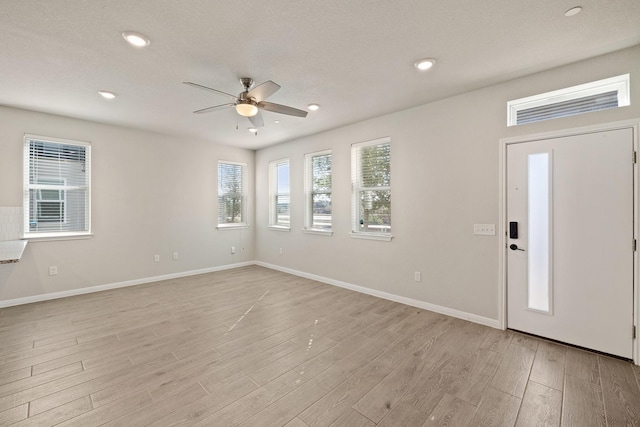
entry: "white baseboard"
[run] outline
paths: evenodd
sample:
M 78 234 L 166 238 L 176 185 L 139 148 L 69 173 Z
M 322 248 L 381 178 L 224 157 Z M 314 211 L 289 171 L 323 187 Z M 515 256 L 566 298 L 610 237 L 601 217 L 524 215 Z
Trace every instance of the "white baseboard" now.
M 264 262 L 256 261 L 255 264 L 264 267 L 302 277 L 347 289 L 392 301 L 412 306 L 457 318 L 498 329 L 501 329 L 498 320 L 485 317 L 418 300 L 368 288 L 361 286 L 295 270 Z
M 169 274 L 165 275 L 143 278 L 120 282 L 58 292 L 44 294 L 8 300 L 0 301 L 0 308 L 8 307 L 50 300 L 90 293 L 137 285 L 166 280 L 208 273 L 252 265 L 256 264 L 252 261 L 201 269 Z
M 393 294 L 329 278 L 259 261 L 245 262 L 163 275 L 77 289 L 14 299 L 10 300 L 0 301 L 0 308 L 15 306 L 102 291 L 172 279 L 208 273 L 247 266 L 256 265 L 302 277 L 347 289 L 396 302 L 443 314 L 491 327 L 500 329 L 499 321 L 481 316 Z

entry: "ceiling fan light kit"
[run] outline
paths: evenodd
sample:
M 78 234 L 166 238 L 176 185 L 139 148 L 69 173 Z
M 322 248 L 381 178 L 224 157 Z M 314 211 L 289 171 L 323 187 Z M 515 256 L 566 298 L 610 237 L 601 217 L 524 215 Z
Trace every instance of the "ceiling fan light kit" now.
M 254 81 L 250 78 L 241 78 L 240 83 L 244 86 L 244 91 L 237 96 L 192 82 L 184 82 L 184 84 L 216 93 L 231 98 L 234 102 L 214 106 L 194 111 L 194 113 L 199 114 L 206 113 L 221 109 L 225 109 L 229 107 L 235 107 L 236 112 L 240 115 L 248 118 L 254 128 L 265 126 L 259 110 L 263 110 L 288 115 L 299 117 L 306 117 L 308 112 L 291 107 L 264 101 L 268 97 L 280 89 L 279 85 L 271 81 L 267 81 L 253 88 Z
M 238 102 L 235 107 L 237 113 L 245 117 L 250 117 L 255 116 L 258 112 L 258 107 L 249 101 L 244 101 L 246 102 Z

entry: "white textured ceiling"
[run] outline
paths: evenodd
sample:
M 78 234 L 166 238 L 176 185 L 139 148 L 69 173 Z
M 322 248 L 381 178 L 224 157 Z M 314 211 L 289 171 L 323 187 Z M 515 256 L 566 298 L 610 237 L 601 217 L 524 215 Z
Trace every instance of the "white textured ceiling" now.
M 640 0 L 181 0 L 0 0 L 0 104 L 177 135 L 196 137 L 219 143 L 254 149 L 352 123 L 630 46 L 640 43 Z M 250 76 L 258 83 L 271 79 L 283 87 L 267 100 L 303 109 L 312 102 L 323 106 L 303 119 L 263 111 L 265 125 L 255 137 L 246 130 L 250 123 L 230 109 L 201 115 L 191 114 L 195 110 L 227 102 L 227 98 L 183 85 L 182 81 L 192 81 L 233 94 L 241 92 L 238 77 Z M 151 38 L 151 45 L 143 50 L 130 47 L 120 35 L 125 30 L 139 31 Z M 437 67 L 426 73 L 418 73 L 411 65 L 421 57 L 437 57 Z M 113 102 L 102 99 L 96 92 L 103 89 L 119 94 Z M 584 7 L 582 13 L 568 19 L 563 12 L 578 4 Z

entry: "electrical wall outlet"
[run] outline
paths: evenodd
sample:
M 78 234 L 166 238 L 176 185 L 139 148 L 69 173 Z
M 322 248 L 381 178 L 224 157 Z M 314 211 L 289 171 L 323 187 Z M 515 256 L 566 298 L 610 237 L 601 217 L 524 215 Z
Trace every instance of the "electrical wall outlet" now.
M 237 247 L 233 246 L 231 248 L 231 254 L 235 254 L 236 252 L 236 248 Z
M 279 254 L 282 255 L 283 254 L 283 250 L 281 247 L 279 250 Z
M 158 263 L 159 261 L 160 263 L 160 255 L 154 255 L 154 262 Z
M 179 259 L 179 255 L 178 252 L 173 252 L 172 257 L 173 260 L 177 260 Z
M 57 266 L 50 266 L 49 269 L 49 275 L 52 276 L 53 276 L 58 274 Z
M 420 282 L 421 280 L 421 272 L 414 272 L 414 279 L 416 282 Z

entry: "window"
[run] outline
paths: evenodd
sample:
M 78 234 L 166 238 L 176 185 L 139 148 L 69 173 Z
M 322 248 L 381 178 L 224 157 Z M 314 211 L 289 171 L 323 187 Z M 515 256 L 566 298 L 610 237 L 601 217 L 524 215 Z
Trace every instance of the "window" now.
M 330 232 L 332 227 L 331 207 L 332 183 L 332 162 L 331 151 L 324 151 L 305 155 L 305 230 L 311 231 Z
M 352 161 L 352 236 L 357 237 L 391 240 L 391 190 L 390 157 L 391 148 L 389 137 L 376 140 L 352 145 L 351 157 Z
M 506 125 L 510 126 L 568 116 L 589 112 L 621 107 L 630 105 L 630 95 L 629 74 L 623 75 L 584 84 L 515 100 L 508 102 L 508 121 Z
M 290 230 L 290 196 L 289 173 L 289 158 L 270 162 L 269 167 L 270 203 L 270 219 L 269 224 L 272 228 Z
M 56 223 L 63 222 L 65 218 L 65 191 L 61 190 L 51 189 L 52 188 L 60 188 L 65 186 L 66 180 L 53 177 L 37 177 L 36 182 L 41 188 L 35 190 L 35 212 L 38 223 L 51 222 Z
M 64 237 L 90 234 L 90 153 L 91 147 L 89 143 L 25 135 L 24 142 L 24 223 L 25 237 Z
M 218 228 L 223 228 L 242 227 L 246 226 L 246 186 L 245 182 L 246 168 L 246 164 L 219 161 L 218 164 Z

